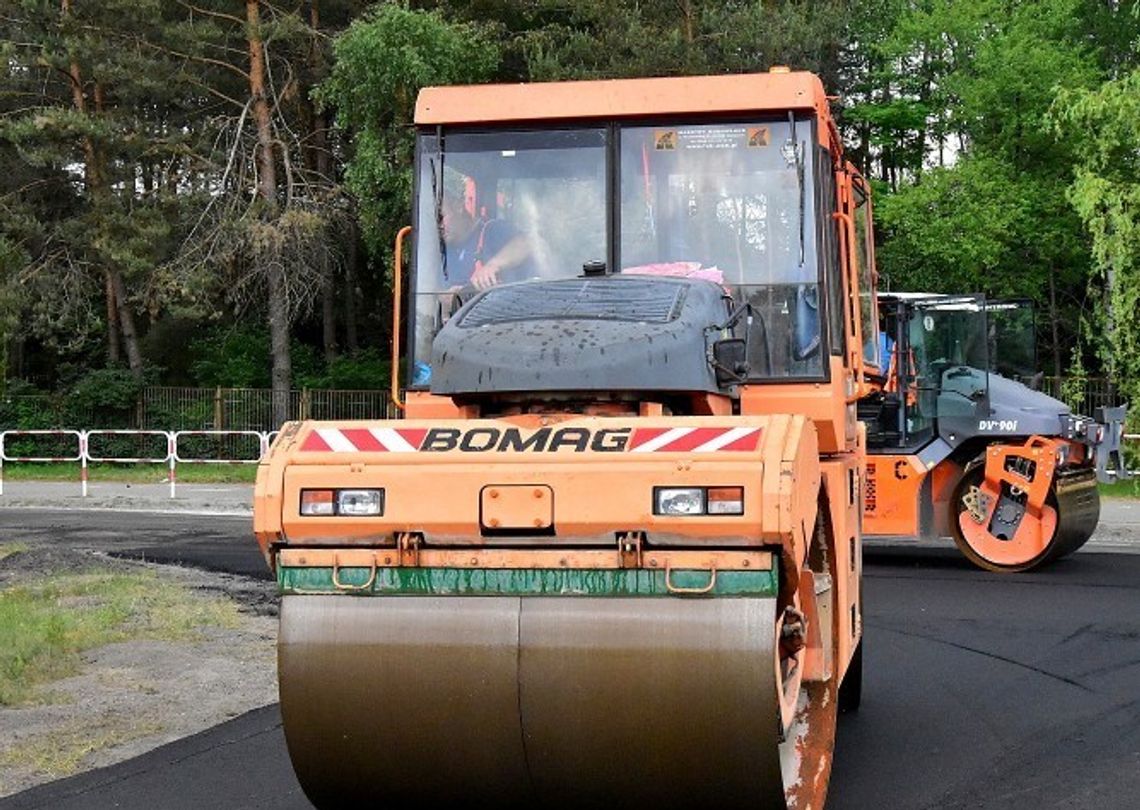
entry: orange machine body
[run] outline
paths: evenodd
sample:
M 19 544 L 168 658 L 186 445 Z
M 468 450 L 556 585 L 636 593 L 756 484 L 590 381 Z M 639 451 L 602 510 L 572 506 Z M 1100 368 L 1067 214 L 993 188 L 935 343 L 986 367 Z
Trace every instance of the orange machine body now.
M 462 566 L 558 567 L 580 563 L 582 553 L 620 567 L 619 539 L 634 536 L 665 565 L 673 554 L 718 552 L 720 567 L 756 563 L 746 553 L 774 548 L 795 571 L 803 565 L 822 502 L 834 541 L 835 594 L 840 626 L 835 652 L 842 671 L 859 639 L 859 540 L 864 446 L 854 404 L 864 390 L 864 337 L 874 317 L 858 299 L 873 300 L 873 249 L 856 238 L 855 195 L 868 195 L 858 172 L 842 159 L 842 147 L 821 82 L 811 73 L 793 72 L 737 76 L 429 88 L 419 95 L 416 124 L 442 126 L 628 119 L 656 115 L 693 118 L 757 112 L 811 112 L 815 139 L 833 158 L 835 248 L 838 255 L 842 334 L 831 334 L 823 381 L 740 385 L 738 398 L 696 395 L 691 413 L 708 416 L 670 417 L 654 402 L 644 402 L 636 414 L 593 416 L 557 412 L 484 419 L 479 407 L 420 391 L 407 392 L 406 419 L 385 422 L 292 424 L 285 427 L 263 463 L 256 488 L 255 533 L 271 566 L 282 553 L 291 565 L 325 565 L 330 560 L 370 560 L 381 566 L 445 559 Z M 652 514 L 654 486 L 744 486 L 745 510 L 740 516 L 666 517 Z M 690 449 L 645 453 L 627 445 L 637 433 L 679 428 L 755 430 L 759 442 L 748 451 L 694 452 Z M 302 516 L 298 510 L 303 489 L 377 486 L 384 487 L 385 515 L 363 518 Z M 413 452 L 393 452 L 378 445 L 375 434 L 411 436 Z M 430 435 L 472 437 L 466 449 L 445 443 L 421 448 L 414 439 Z M 399 346 L 401 288 L 397 286 L 395 348 Z M 419 556 L 400 553 L 401 542 L 414 544 Z M 538 449 L 534 436 L 541 434 L 548 446 Z
M 733 114 L 807 114 L 811 147 L 825 150 L 828 183 L 817 238 L 832 270 L 819 270 L 819 287 L 827 290 L 818 375 L 810 379 L 743 377 L 720 392 L 587 391 L 549 396 L 478 390 L 477 395 L 443 395 L 418 384 L 405 393 L 394 379 L 392 400 L 405 412 L 401 419 L 287 423 L 258 468 L 253 525 L 258 543 L 287 594 L 301 600 L 311 593 L 295 583 L 319 581 L 288 573 L 332 570 L 324 595 L 373 594 L 373 584 L 425 573 L 485 571 L 502 583 L 504 571 L 555 573 L 643 571 L 643 583 L 664 572 L 664 598 L 721 596 L 720 582 L 767 570 L 778 586 L 772 594 L 781 735 L 801 721 L 818 730 L 795 743 L 805 777 L 786 787 L 788 796 L 824 796 L 840 682 L 853 666 L 862 631 L 860 577 L 866 429 L 857 419 L 856 402 L 868 389 L 864 346 L 875 341 L 874 267 L 867 185 L 846 160 L 820 79 L 807 73 L 425 89 L 418 100 L 416 122 L 426 137 L 452 126 L 481 133 L 521 122 L 557 128 L 568 123 L 662 120 L 730 121 Z M 379 515 L 304 514 L 301 505 L 315 492 L 328 499 L 339 490 L 382 492 Z M 659 509 L 658 489 L 697 491 L 708 509 L 683 515 Z M 398 356 L 404 308 L 403 267 L 395 267 L 394 352 Z M 741 505 L 713 512 L 713 498 L 737 498 Z M 395 254 L 402 257 L 403 230 Z

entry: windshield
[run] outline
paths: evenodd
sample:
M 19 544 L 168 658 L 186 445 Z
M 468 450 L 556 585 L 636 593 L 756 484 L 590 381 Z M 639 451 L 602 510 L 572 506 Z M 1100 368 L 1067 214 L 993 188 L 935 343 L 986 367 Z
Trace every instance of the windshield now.
M 814 195 L 809 192 L 810 126 L 799 122 L 794 133 L 789 121 L 758 122 L 706 125 L 624 127 L 621 133 L 621 220 L 620 258 L 622 273 L 697 276 L 723 284 L 738 304 L 747 301 L 754 309 L 751 324 L 744 318 L 738 337 L 748 330 L 749 358 L 754 375 L 763 377 L 818 376 L 821 371 L 819 297 L 814 226 L 810 224 Z
M 470 296 L 495 284 L 579 276 L 587 262 L 614 262 L 620 273 L 701 278 L 721 285 L 737 304 L 749 302 L 753 313 L 737 321 L 738 336 L 747 338 L 753 377 L 818 377 L 822 375 L 820 302 L 812 173 L 812 126 L 784 121 L 729 124 L 633 126 L 619 128 L 616 211 L 608 204 L 607 128 L 419 133 L 411 385 L 430 383 L 430 343 L 443 322 Z M 621 233 L 614 246 L 606 240 L 610 232 Z
M 579 275 L 585 262 L 606 259 L 606 137 L 603 129 L 551 131 L 499 131 L 492 133 L 448 133 L 442 146 L 438 137 L 420 135 L 415 265 L 415 335 L 411 381 L 414 386 L 428 383 L 431 340 L 445 319 L 469 296 L 490 286 L 536 278 L 565 278 Z
M 1037 373 L 1036 354 L 1035 316 L 1032 303 L 1028 301 L 987 301 L 986 305 L 988 326 L 990 370 L 1006 378 L 1028 384 L 1033 382 Z
M 927 420 L 940 416 L 971 413 L 973 401 L 988 391 L 988 353 L 986 335 L 986 306 L 983 298 L 972 296 L 940 299 L 916 304 L 908 325 L 909 364 L 914 374 L 914 384 L 917 389 L 917 401 L 913 416 Z

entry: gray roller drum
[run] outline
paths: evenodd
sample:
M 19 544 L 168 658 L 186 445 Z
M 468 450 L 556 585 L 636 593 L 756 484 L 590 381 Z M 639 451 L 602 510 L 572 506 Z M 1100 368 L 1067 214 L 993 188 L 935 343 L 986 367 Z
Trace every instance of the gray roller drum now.
M 279 661 L 282 715 L 290 754 L 304 791 L 320 810 L 360 803 L 372 807 L 590 807 L 607 806 L 785 808 L 775 661 L 775 599 L 746 597 L 709 599 L 481 596 L 415 596 L 369 597 L 289 595 L 282 598 Z M 834 724 L 834 690 L 822 702 L 828 759 Z M 792 729 L 783 748 L 788 762 L 801 730 Z

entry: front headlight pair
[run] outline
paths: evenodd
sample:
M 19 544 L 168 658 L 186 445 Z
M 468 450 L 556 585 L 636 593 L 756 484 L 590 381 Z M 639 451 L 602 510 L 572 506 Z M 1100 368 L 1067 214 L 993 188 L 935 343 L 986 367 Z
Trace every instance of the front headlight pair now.
M 665 516 L 726 515 L 744 515 L 743 487 L 655 487 L 654 492 L 654 514 Z
M 383 516 L 384 506 L 384 489 L 308 489 L 301 492 L 300 515 L 307 516 Z

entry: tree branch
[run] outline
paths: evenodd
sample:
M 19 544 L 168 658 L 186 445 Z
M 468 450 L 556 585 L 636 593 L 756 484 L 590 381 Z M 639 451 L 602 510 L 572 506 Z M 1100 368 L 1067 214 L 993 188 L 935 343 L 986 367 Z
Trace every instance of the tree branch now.
M 154 44 L 144 39 L 136 38 L 136 42 L 153 50 L 173 56 L 195 62 L 213 65 L 230 71 L 248 81 L 249 76 L 247 72 L 228 62 L 208 57 L 192 55 Z
M 179 5 L 193 12 L 208 16 L 227 20 L 235 23 L 244 28 L 246 21 L 236 16 L 198 7 L 182 0 L 175 0 Z

